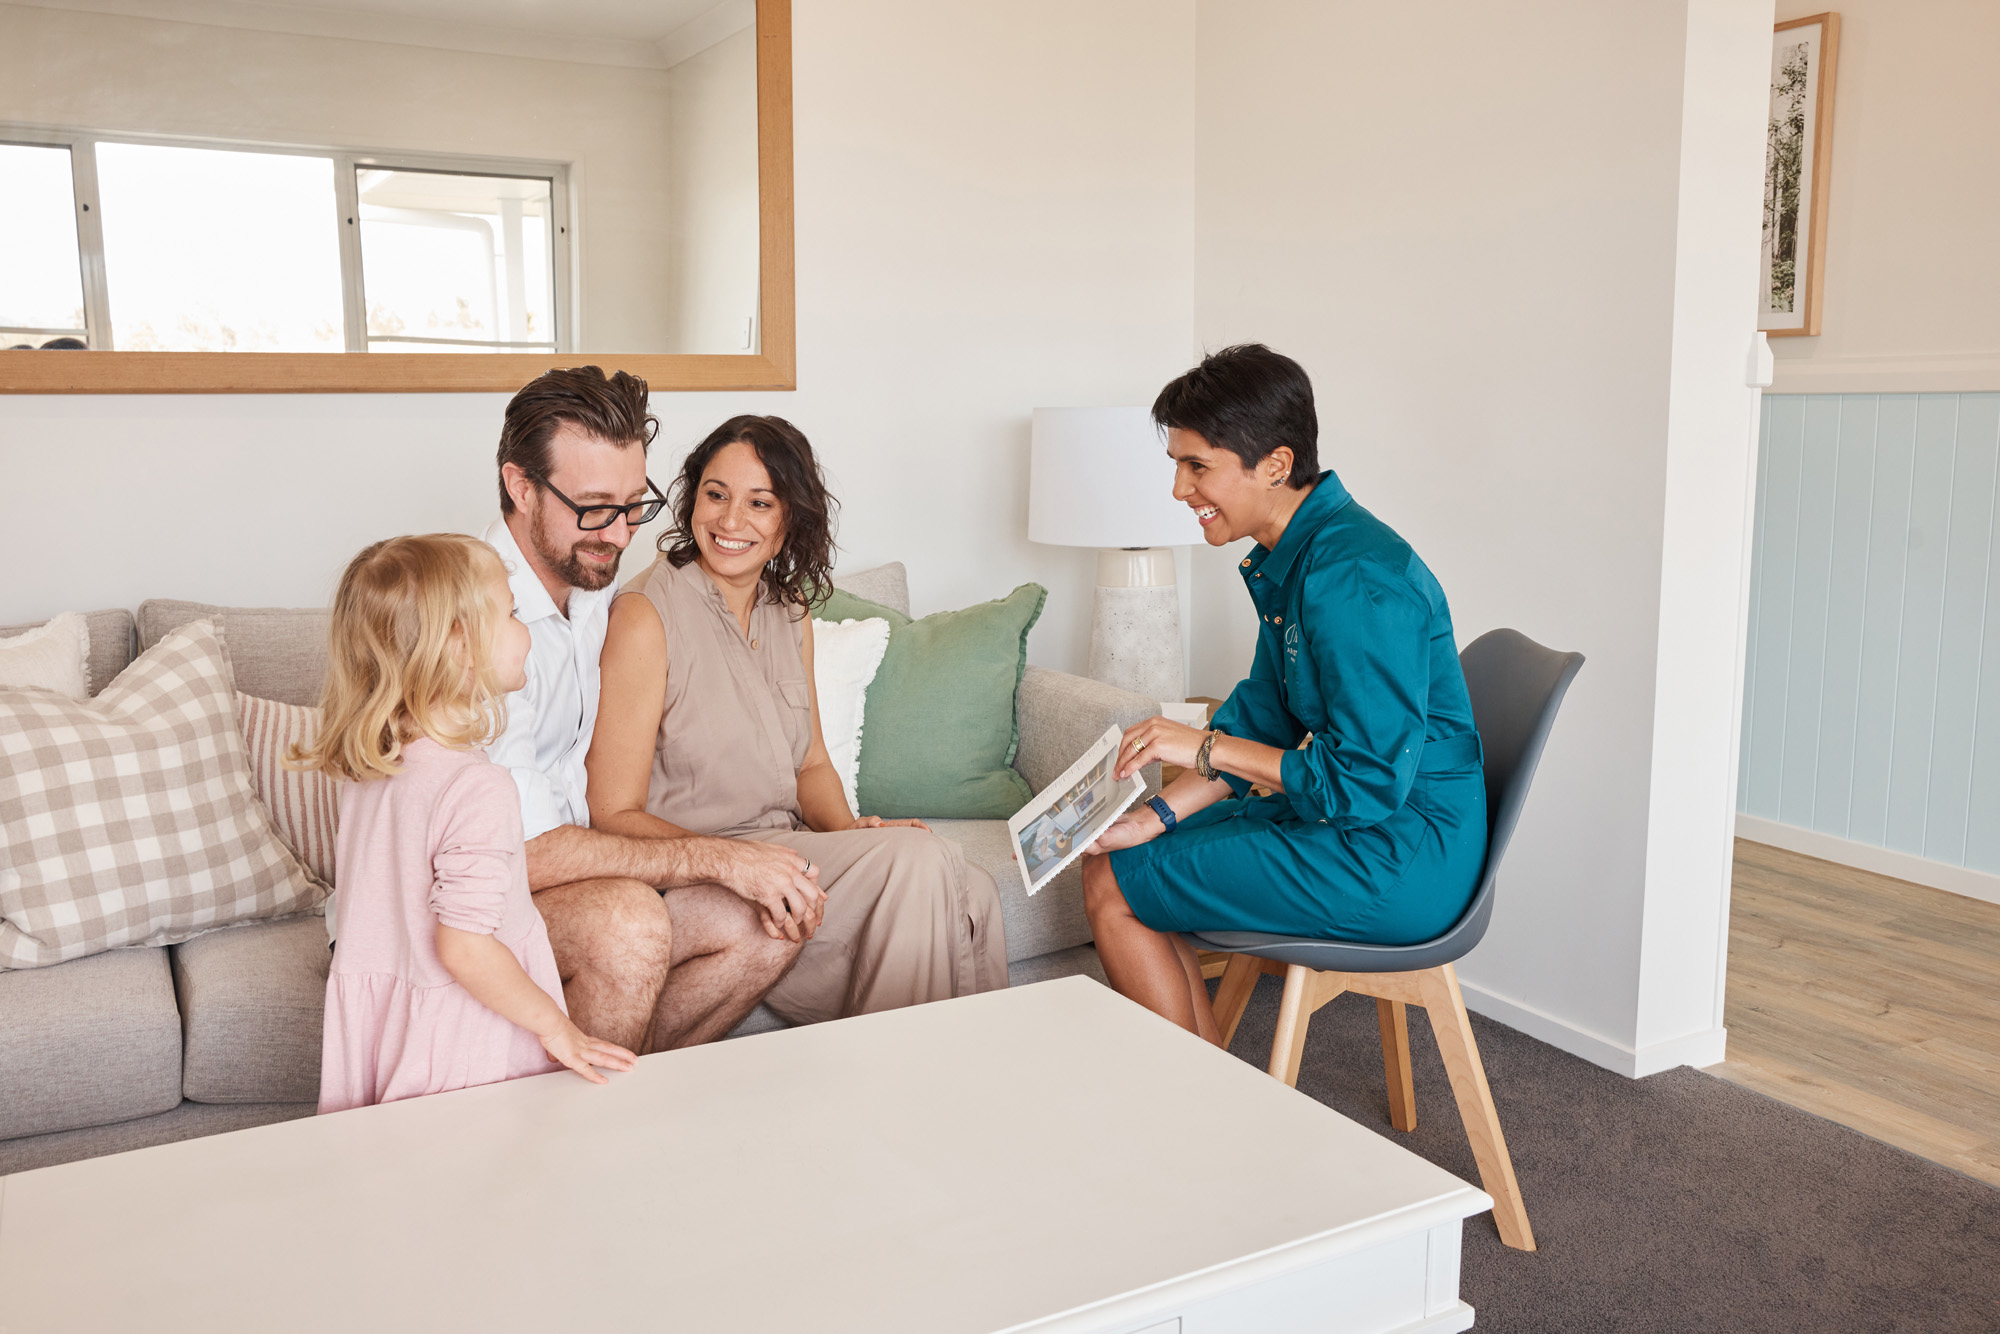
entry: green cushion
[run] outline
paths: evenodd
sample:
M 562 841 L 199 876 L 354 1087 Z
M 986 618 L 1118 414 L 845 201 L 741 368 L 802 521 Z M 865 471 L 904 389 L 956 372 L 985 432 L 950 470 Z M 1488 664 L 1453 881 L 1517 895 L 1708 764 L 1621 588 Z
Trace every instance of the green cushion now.
M 835 589 L 813 613 L 823 620 L 881 617 L 892 627 L 888 647 L 867 695 L 857 787 L 861 815 L 1003 820 L 1018 811 L 1033 795 L 1025 780 L 1011 768 L 1018 740 L 1014 701 L 1025 665 L 1026 639 L 1046 600 L 1046 589 L 1030 582 L 1001 599 L 916 620 L 885 606 Z

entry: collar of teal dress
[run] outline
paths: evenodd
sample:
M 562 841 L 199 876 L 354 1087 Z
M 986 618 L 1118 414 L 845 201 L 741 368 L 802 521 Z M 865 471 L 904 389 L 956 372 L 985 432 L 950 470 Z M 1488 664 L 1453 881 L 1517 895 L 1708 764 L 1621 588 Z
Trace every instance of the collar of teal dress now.
M 1295 512 L 1275 548 L 1268 550 L 1259 544 L 1242 564 L 1241 571 L 1246 581 L 1259 573 L 1278 584 L 1285 582 L 1293 565 L 1316 531 L 1349 503 L 1353 498 L 1332 469 L 1322 472 L 1311 490 Z

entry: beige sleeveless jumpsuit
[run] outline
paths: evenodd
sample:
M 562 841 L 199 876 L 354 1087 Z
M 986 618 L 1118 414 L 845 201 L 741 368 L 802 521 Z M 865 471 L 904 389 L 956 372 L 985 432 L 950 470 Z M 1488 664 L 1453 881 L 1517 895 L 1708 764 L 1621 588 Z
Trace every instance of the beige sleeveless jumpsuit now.
M 648 813 L 692 832 L 773 842 L 795 849 L 817 866 L 827 901 L 821 927 L 765 1002 L 789 1022 L 805 1023 L 908 1006 L 1007 986 L 1006 948 L 996 885 L 989 874 L 968 862 L 958 845 L 922 830 L 903 827 L 812 833 L 797 811 L 797 775 L 811 740 L 811 704 L 803 655 L 804 617 L 791 608 L 759 599 L 745 636 L 717 586 L 693 563 L 676 569 L 662 557 L 623 596 L 643 595 L 659 616 L 667 636 L 668 682 L 647 800 Z

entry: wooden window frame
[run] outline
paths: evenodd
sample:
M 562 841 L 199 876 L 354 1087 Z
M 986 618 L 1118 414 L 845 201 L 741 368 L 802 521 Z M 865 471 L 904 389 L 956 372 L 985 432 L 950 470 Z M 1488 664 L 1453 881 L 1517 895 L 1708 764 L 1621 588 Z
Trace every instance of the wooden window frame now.
M 789 390 L 796 389 L 791 22 L 791 0 L 756 0 L 756 44 L 759 192 L 759 352 L 751 354 L 493 353 L 248 353 L 76 351 L 0 351 L 0 394 L 512 392 L 548 368 L 593 364 L 638 375 L 658 391 Z

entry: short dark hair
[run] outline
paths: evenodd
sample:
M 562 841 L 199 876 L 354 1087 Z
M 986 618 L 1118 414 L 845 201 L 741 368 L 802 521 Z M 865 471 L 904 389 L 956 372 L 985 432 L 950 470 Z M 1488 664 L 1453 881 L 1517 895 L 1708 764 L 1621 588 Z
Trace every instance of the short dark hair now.
M 608 377 L 597 365 L 546 370 L 515 394 L 505 410 L 498 451 L 500 507 L 503 515 L 512 515 L 515 506 L 506 486 L 504 466 L 511 462 L 532 477 L 546 482 L 549 477 L 549 444 L 558 427 L 567 422 L 595 437 L 622 446 L 636 444 L 646 450 L 659 427 L 648 408 L 648 382 L 621 370 Z
M 696 559 L 699 550 L 693 534 L 693 509 L 702 477 L 713 456 L 731 444 L 748 442 L 769 474 L 773 491 L 784 508 L 785 529 L 781 552 L 766 567 L 762 580 L 770 600 L 805 608 L 821 601 L 832 586 L 830 576 L 835 548 L 833 532 L 838 503 L 826 488 L 823 472 L 807 438 L 791 423 L 777 416 L 740 415 L 725 421 L 688 454 L 668 494 L 673 526 L 656 543 L 672 566 L 683 567 Z
M 1288 485 L 1303 490 L 1318 479 L 1317 419 L 1310 379 L 1299 363 L 1261 344 L 1241 344 L 1207 355 L 1200 364 L 1166 385 L 1153 403 L 1152 418 L 1162 428 L 1186 429 L 1237 455 L 1247 471 L 1280 446 L 1288 446 L 1294 455 Z

